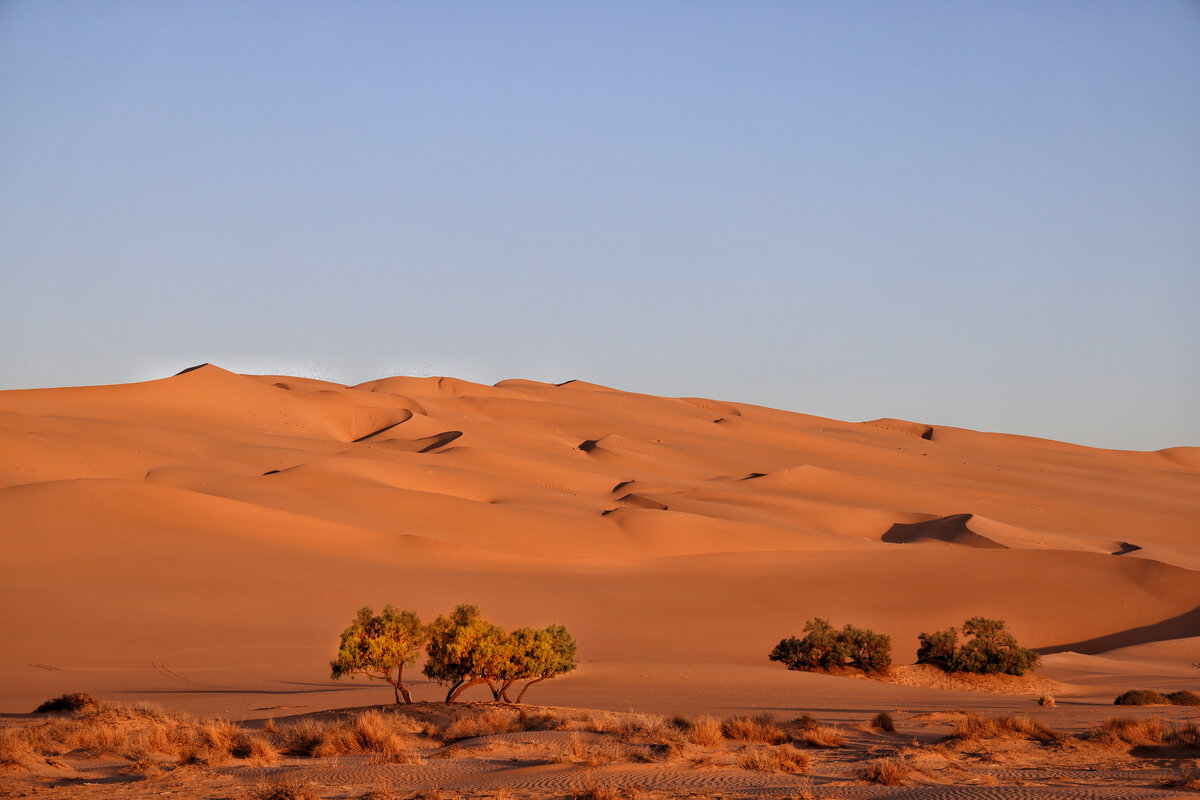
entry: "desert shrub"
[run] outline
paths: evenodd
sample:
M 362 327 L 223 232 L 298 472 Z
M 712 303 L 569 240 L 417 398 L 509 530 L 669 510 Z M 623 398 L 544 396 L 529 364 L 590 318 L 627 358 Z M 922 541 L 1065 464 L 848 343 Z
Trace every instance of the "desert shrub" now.
M 1020 676 L 1036 666 L 1039 660 L 1037 653 L 1018 644 L 1014 636 L 1008 631 L 1003 620 L 974 617 L 964 623 L 962 632 L 971 638 L 958 647 L 958 630 L 954 628 L 929 634 L 923 633 L 919 635 L 918 661 L 933 664 L 953 672 L 965 672 L 979 674 L 1001 673 Z
M 891 663 L 891 641 L 890 636 L 859 628 L 849 624 L 844 627 L 839 636 L 842 651 L 848 660 L 848 665 L 868 673 L 884 671 Z
M 881 712 L 871 719 L 871 726 L 889 733 L 895 731 L 894 721 L 891 715 L 886 712 Z
M 1162 745 L 1170 730 L 1158 719 L 1141 720 L 1132 718 L 1110 718 L 1093 730 L 1085 734 L 1085 738 L 1104 744 L 1116 745 L 1121 744 L 1137 747 Z
M 1134 706 L 1157 705 L 1170 705 L 1171 701 L 1159 692 L 1150 690 L 1129 690 L 1118 696 L 1114 701 L 1114 705 L 1130 705 Z
M 321 800 L 314 784 L 297 776 L 280 775 L 268 778 L 257 782 L 243 791 L 241 795 L 242 800 Z
M 1172 705 L 1191 706 L 1200 706 L 1200 694 L 1191 691 L 1183 690 L 1165 694 L 1164 696 Z
M 816 723 L 802 728 L 792 737 L 794 741 L 805 744 L 812 747 L 828 749 L 844 747 L 847 743 L 845 738 L 838 727 Z
M 1038 700 L 1038 705 L 1045 707 L 1056 707 L 1056 702 L 1054 697 L 1050 695 L 1042 695 Z
M 886 758 L 868 762 L 860 766 L 856 771 L 857 776 L 862 780 L 881 785 L 892 786 L 902 785 L 905 780 L 912 774 L 913 770 L 911 766 L 901 760 L 893 758 Z
M 722 724 L 716 718 L 706 715 L 698 717 L 695 721 L 690 723 L 686 734 L 689 741 L 703 747 L 713 747 L 721 743 L 723 739 Z
M 85 693 L 64 694 L 44 702 L 35 709 L 33 713 L 52 713 L 75 712 L 97 708 L 100 704 L 96 699 Z
M 953 741 L 957 740 L 970 741 L 1000 738 L 1023 738 L 1046 742 L 1061 740 L 1061 735 L 1041 723 L 1024 717 L 1015 716 L 986 717 L 975 714 L 967 714 L 942 741 Z
M 310 718 L 306 718 L 295 722 L 279 726 L 274 734 L 276 743 L 285 754 L 298 756 L 311 756 L 315 750 L 321 743 L 331 726 L 327 723 Z
M 754 750 L 742 756 L 738 762 L 738 766 L 744 769 L 775 773 L 802 774 L 808 771 L 810 760 L 806 754 L 789 745 L 783 745 L 782 747 Z
M 951 626 L 950 630 L 938 631 L 931 634 L 922 632 L 919 636 L 919 645 L 917 653 L 917 663 L 928 663 L 949 669 L 958 647 L 958 629 Z
M 840 632 L 834 629 L 826 619 L 815 618 L 806 622 L 804 638 L 791 637 L 781 640 L 768 656 L 769 660 L 782 663 L 790 670 L 811 670 L 850 666 L 869 672 L 881 671 L 891 664 L 891 641 L 889 636 L 847 624 Z
M 787 741 L 788 735 L 769 717 L 750 718 L 737 716 L 727 719 L 722 725 L 722 734 L 727 738 L 734 740 L 758 742 L 769 744 L 779 744 Z

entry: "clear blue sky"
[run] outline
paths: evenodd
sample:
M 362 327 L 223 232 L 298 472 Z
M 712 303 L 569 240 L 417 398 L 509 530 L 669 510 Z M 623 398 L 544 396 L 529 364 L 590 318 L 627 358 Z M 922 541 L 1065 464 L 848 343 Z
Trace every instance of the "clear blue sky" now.
M 0 1 L 0 388 L 118 382 L 163 376 L 202 360 L 240 371 L 298 373 L 355 382 L 388 374 L 448 374 L 475 380 L 580 378 L 636 391 L 748 401 L 849 420 L 886 416 L 1144 450 L 1200 441 L 1200 3 L 1188 0 L 1044 2 L 286 2 Z

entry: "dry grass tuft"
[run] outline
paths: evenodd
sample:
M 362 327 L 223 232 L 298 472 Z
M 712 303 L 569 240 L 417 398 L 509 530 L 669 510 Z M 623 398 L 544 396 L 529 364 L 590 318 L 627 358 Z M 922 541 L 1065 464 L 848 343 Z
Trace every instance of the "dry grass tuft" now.
M 810 760 L 806 754 L 790 745 L 785 745 L 775 748 L 755 750 L 741 757 L 738 762 L 739 766 L 744 769 L 775 773 L 803 774 L 808 771 Z
M 890 713 L 885 712 L 881 712 L 871 719 L 870 725 L 874 728 L 890 733 L 895 731 L 894 721 Z
M 865 763 L 855 771 L 858 777 L 862 780 L 881 785 L 890 786 L 900 786 L 913 772 L 912 767 L 903 761 L 891 757 Z
M 510 711 L 498 708 L 487 708 L 480 712 L 459 717 L 440 730 L 437 735 L 445 742 L 454 742 L 477 737 L 510 732 L 521 728 L 521 718 Z M 526 715 L 526 723 L 530 720 Z
M 626 763 L 638 760 L 648 761 L 652 760 L 647 752 L 638 752 L 617 741 L 589 742 L 576 733 L 559 753 L 555 754 L 552 759 L 554 763 L 567 764 L 575 764 L 591 767 L 612 763 Z
M 726 738 L 737 741 L 760 742 L 767 744 L 779 744 L 787 741 L 788 737 L 785 731 L 777 725 L 772 717 L 766 716 L 751 718 L 736 716 L 726 719 L 722 726 L 722 733 Z
M 314 784 L 297 776 L 275 776 L 257 782 L 243 792 L 241 796 L 241 800 L 321 800 Z
M 21 735 L 18 731 L 7 728 L 0 728 L 0 769 L 6 770 L 17 769 L 28 769 L 31 762 L 38 758 L 38 754 L 27 738 Z
M 710 748 L 719 745 L 723 740 L 722 725 L 717 719 L 711 716 L 704 715 L 689 724 L 686 734 L 689 741 L 696 745 Z
M 1060 741 L 1061 735 L 1041 723 L 1019 716 L 986 717 L 975 714 L 967 714 L 942 741 L 974 741 L 986 739 L 1024 738 L 1044 742 Z
M 1108 745 L 1127 745 L 1133 747 L 1157 746 L 1166 742 L 1171 730 L 1158 719 L 1110 718 L 1085 736 L 1092 741 Z
M 276 744 L 284 754 L 299 756 L 311 756 L 324 739 L 327 732 L 332 726 L 311 718 L 306 718 L 286 725 L 280 726 L 276 729 L 273 737 Z
M 846 740 L 840 729 L 834 726 L 820 724 L 808 718 L 796 733 L 792 737 L 793 741 L 817 748 L 840 748 L 846 746 Z
M 1056 702 L 1054 697 L 1050 695 L 1042 695 L 1038 700 L 1038 705 L 1045 707 L 1056 707 Z

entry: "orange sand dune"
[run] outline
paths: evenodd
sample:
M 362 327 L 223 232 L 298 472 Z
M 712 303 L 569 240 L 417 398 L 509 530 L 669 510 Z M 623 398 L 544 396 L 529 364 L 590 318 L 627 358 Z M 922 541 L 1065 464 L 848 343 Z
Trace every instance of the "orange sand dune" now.
M 1193 647 L 1200 633 L 1200 448 L 1122 452 L 889 419 L 850 423 L 731 402 L 638 395 L 574 380 L 555 386 L 521 379 L 489 386 L 448 378 L 387 378 L 352 387 L 285 376 L 241 376 L 208 365 L 162 380 L 130 385 L 0 392 L 0 518 L 3 522 L 0 594 L 4 608 L 0 703 L 10 711 L 65 690 L 182 693 L 220 710 L 255 709 L 281 697 L 296 705 L 338 704 L 325 667 L 339 632 L 359 605 L 393 603 L 431 616 L 469 601 L 506 626 L 563 622 L 577 635 L 584 665 L 577 673 L 543 687 L 543 698 L 627 705 L 670 684 L 686 663 L 699 697 L 730 675 L 748 675 L 744 687 L 719 687 L 752 698 L 771 645 L 815 615 L 891 633 L 900 664 L 913 660 L 917 633 L 979 614 L 1004 617 L 1025 644 L 1092 654 L 1048 661 L 1084 678 L 1104 648 L 1151 655 L 1102 663 L 1143 663 L 1172 640 Z M 604 688 L 617 672 L 646 676 L 606 702 Z M 417 686 L 418 696 L 436 697 L 436 687 Z

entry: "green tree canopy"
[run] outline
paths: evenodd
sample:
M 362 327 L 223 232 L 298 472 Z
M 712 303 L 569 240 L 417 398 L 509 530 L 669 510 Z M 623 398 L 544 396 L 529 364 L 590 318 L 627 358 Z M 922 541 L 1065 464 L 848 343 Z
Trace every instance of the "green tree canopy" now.
M 422 672 L 429 678 L 448 687 L 446 703 L 454 702 L 467 688 L 482 683 L 490 683 L 495 697 L 500 693 L 492 683 L 510 667 L 512 641 L 504 629 L 483 619 L 477 607 L 472 605 L 459 605 L 449 616 L 439 615 L 429 626 L 429 636 L 426 646 L 427 660 Z
M 517 681 L 526 681 L 514 702 L 521 703 L 525 694 L 533 684 L 574 670 L 577 665 L 575 660 L 576 642 L 564 626 L 553 624 L 544 629 L 523 628 L 513 632 L 511 636 L 512 645 L 509 659 L 503 674 L 499 676 L 503 682 L 498 694 L 508 702 L 507 690 Z
M 403 667 L 413 665 L 427 638 L 427 630 L 414 611 L 399 611 L 389 604 L 376 617 L 368 605 L 359 610 L 355 619 L 341 634 L 341 644 L 336 658 L 330 662 L 332 679 L 361 674 L 373 679 L 385 681 L 393 686 L 396 703 L 412 703 L 411 697 L 403 682 Z

